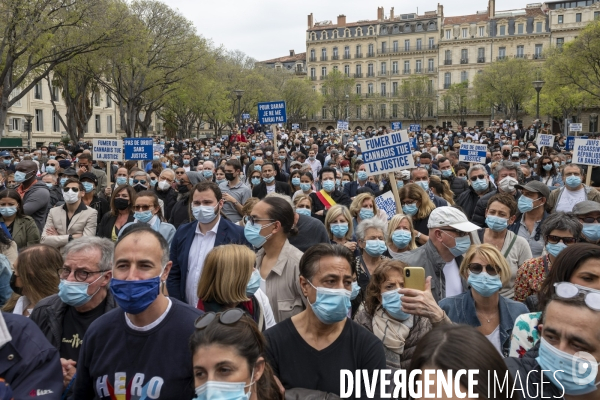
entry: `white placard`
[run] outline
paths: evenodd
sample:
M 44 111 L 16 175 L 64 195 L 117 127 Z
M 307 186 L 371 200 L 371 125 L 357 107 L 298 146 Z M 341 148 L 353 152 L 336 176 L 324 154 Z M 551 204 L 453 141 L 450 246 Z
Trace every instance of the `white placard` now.
M 554 135 L 543 134 L 539 134 L 536 140 L 536 144 L 538 145 L 538 149 L 544 146 L 552 147 L 554 143 Z
M 389 221 L 397 212 L 397 208 L 393 193 L 392 191 L 388 191 L 382 195 L 375 198 L 376 204 L 378 209 L 383 210 L 386 214 Z
M 93 139 L 93 151 L 92 155 L 94 160 L 109 161 L 123 161 L 123 140 L 101 139 Z
M 569 124 L 569 131 L 574 132 L 580 132 L 583 130 L 582 127 L 582 123 L 573 123 Z
M 414 168 L 414 161 L 412 155 L 408 134 L 405 129 L 404 131 L 392 133 L 380 136 L 377 136 L 359 141 L 359 145 L 362 153 L 362 158 L 366 166 L 368 176 L 398 171 L 406 169 Z
M 486 162 L 486 156 L 488 148 L 487 145 L 483 144 L 461 143 L 459 151 L 459 161 L 470 162 L 485 164 Z
M 593 140 L 577 138 L 574 141 L 572 161 L 573 164 L 587 165 L 596 166 L 600 166 L 600 140 Z

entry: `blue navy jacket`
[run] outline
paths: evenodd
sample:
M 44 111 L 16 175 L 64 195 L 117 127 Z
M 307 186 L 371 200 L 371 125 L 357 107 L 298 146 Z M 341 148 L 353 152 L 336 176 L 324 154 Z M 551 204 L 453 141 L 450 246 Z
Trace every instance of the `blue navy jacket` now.
M 447 298 L 440 301 L 439 305 L 446 313 L 450 320 L 454 323 L 466 324 L 475 327 L 482 326 L 477 316 L 474 301 L 471 290 L 467 291 L 459 295 Z M 503 356 L 508 357 L 510 349 L 511 336 L 515 321 L 518 316 L 530 312 L 523 303 L 518 302 L 499 296 L 499 316 L 500 322 L 499 333 Z
M 2 312 L 2 315 L 12 339 L 0 349 L 0 376 L 10 385 L 15 399 L 22 399 L 39 396 L 44 399 L 60 399 L 63 389 L 63 378 L 58 349 L 51 345 L 34 322 L 27 318 L 20 315 Z
M 195 236 L 195 232 L 198 222 L 194 221 L 189 223 L 183 224 L 178 228 L 172 241 L 170 249 L 170 260 L 173 263 L 167 280 L 168 295 L 186 303 L 186 283 L 188 271 L 188 265 L 189 253 Z M 250 246 L 244 235 L 244 228 L 231 222 L 221 216 L 215 240 L 214 247 L 227 244 L 241 244 Z
M 352 198 L 356 196 L 357 196 L 358 186 L 358 182 L 356 181 L 352 181 L 343 186 L 343 192 L 348 196 Z M 379 191 L 379 187 L 375 184 L 371 182 L 367 181 L 364 185 L 373 191 L 374 195 L 378 195 Z

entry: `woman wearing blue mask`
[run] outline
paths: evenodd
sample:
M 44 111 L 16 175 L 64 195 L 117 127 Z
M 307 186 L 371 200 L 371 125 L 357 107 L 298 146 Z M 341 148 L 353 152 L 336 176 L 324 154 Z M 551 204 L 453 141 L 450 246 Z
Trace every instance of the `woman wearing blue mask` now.
M 481 229 L 477 231 L 478 235 L 474 243 L 485 243 L 493 246 L 500 251 L 508 264 L 510 269 L 510 278 L 507 285 L 501 289 L 500 295 L 510 299 L 514 298 L 514 290 L 515 278 L 520 265 L 532 258 L 531 249 L 526 239 L 507 228 L 516 221 L 517 204 L 512 195 L 503 193 L 499 193 L 494 195 L 488 200 L 488 204 L 485 212 L 487 228 Z
M 133 208 L 134 210 L 134 221 L 123 226 L 123 227 L 119 232 L 119 237 L 130 225 L 137 223 L 147 224 L 154 230 L 162 235 L 170 246 L 176 231 L 176 228 L 172 225 L 166 222 L 156 194 L 152 191 L 142 191 L 137 194 Z
M 312 173 L 307 171 L 303 172 L 298 170 L 300 182 L 299 185 L 299 191 L 296 191 L 292 197 L 293 200 L 299 195 L 311 196 L 309 195 L 315 191 L 313 189 L 314 185 L 314 178 Z
M 332 244 L 338 244 L 346 247 L 357 256 L 360 253 L 356 253 L 357 247 L 356 239 L 353 234 L 354 230 L 351 214 L 347 207 L 340 205 L 336 205 L 329 210 L 325 219 L 325 226 Z
M 357 225 L 363 221 L 369 219 L 374 218 L 378 218 L 379 212 L 375 202 L 375 197 L 370 193 L 365 192 L 357 195 L 354 199 L 349 207 L 350 213 L 353 217 L 353 221 L 354 229 L 356 229 Z
M 267 359 L 286 391 L 295 388 L 331 393 L 340 396 L 340 368 L 353 371 L 363 369 L 370 370 L 384 368 L 386 364 L 384 350 L 380 340 L 347 317 L 351 304 L 353 274 L 351 253 L 346 247 L 328 244 L 318 244 L 308 249 L 303 255 L 300 266 L 300 283 L 303 295 L 308 305 L 306 310 L 295 316 L 285 320 L 264 333 L 268 342 Z M 297 398 L 306 398 L 308 393 Z M 365 393 L 363 384 L 361 393 Z
M 259 185 L 262 181 L 262 172 L 260 171 L 252 171 L 252 172 L 249 177 L 250 184 L 250 188 L 253 189 L 254 189 L 254 187 Z
M 304 194 L 300 194 L 294 198 L 293 202 L 296 213 L 310 217 L 311 216 L 312 202 L 309 196 L 305 196 Z
M 535 172 L 539 180 L 551 188 L 556 187 L 560 187 L 564 185 L 563 180 L 558 168 L 554 164 L 550 156 L 543 155 L 537 160 Z
M 415 238 L 416 243 L 420 246 L 424 244 L 428 241 L 429 228 L 427 226 L 429 220 L 429 216 L 436 206 L 422 187 L 414 183 L 410 183 L 399 190 L 399 195 L 402 206 L 402 212 L 412 218 L 414 229 L 417 232 Z
M 291 190 L 294 194 L 299 191 L 301 191 L 300 185 L 301 181 L 301 173 L 298 169 L 289 175 L 289 183 Z
M 0 192 L 0 224 L 5 231 L 9 233 L 11 238 L 16 244 L 19 251 L 29 246 L 40 242 L 40 232 L 35 223 L 32 217 L 23 214 L 22 198 L 17 191 L 13 189 L 6 189 Z
M 488 338 L 501 355 L 505 357 L 509 355 L 511 336 L 515 320 L 519 315 L 529 312 L 524 304 L 506 298 L 500 295 L 500 289 L 509 282 L 511 271 L 505 259 L 495 246 L 488 244 L 472 245 L 465 255 L 460 267 L 460 273 L 462 278 L 467 280 L 470 289 L 459 295 L 442 299 L 439 304 L 453 323 L 457 323 L 471 325 Z
M 256 257 L 254 252 L 244 245 L 229 244 L 216 247 L 209 252 L 204 263 L 197 290 L 198 301 L 197 308 L 207 313 L 212 312 L 216 313 L 235 308 L 242 310 L 250 316 L 256 322 L 261 332 L 275 325 L 275 321 L 269 301 L 266 295 L 260 288 L 261 279 L 260 272 L 254 267 Z
M 412 250 L 416 248 L 415 238 L 415 234 L 411 218 L 406 215 L 401 214 L 397 214 L 388 221 L 387 242 L 388 251 L 392 259 L 396 259 L 404 252 Z
M 431 314 L 431 318 L 411 314 L 403 311 L 403 301 L 407 298 L 398 292 L 404 288 L 404 270 L 405 264 L 397 260 L 383 260 L 374 272 L 367 288 L 364 308 L 359 311 L 355 317 L 355 321 L 370 331 L 382 341 L 385 351 L 387 368 L 406 369 L 410 364 L 412 355 L 420 339 L 435 326 L 450 323 L 450 321 L 436 304 L 434 308 L 436 312 Z M 435 304 L 431 293 L 417 291 L 423 296 L 429 296 L 431 303 Z
M 194 374 L 195 400 L 226 399 L 236 399 L 259 400 L 267 399 L 282 400 L 284 397 L 274 377 L 272 369 L 266 361 L 266 343 L 263 336 L 250 316 L 237 308 L 218 313 L 210 312 L 197 319 L 195 331 L 190 339 L 190 344 Z

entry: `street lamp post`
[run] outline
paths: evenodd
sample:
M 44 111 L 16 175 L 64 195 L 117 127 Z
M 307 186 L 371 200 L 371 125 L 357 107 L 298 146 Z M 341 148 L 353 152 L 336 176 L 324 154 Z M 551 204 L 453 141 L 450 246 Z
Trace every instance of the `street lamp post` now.
M 545 83 L 545 81 L 541 80 L 535 80 L 537 81 L 533 81 L 533 85 L 537 93 L 536 113 L 536 119 L 539 120 L 540 116 L 539 116 L 540 92 L 542 88 Z
M 28 147 L 29 151 L 31 151 L 32 129 L 32 121 L 34 117 L 33 115 L 28 114 L 24 116 L 28 124 L 27 128 L 28 136 Z
M 591 113 L 590 115 L 590 119 L 592 123 L 592 128 L 591 133 L 596 133 L 598 128 L 597 124 L 598 122 L 598 114 L 596 113 Z
M 349 127 L 349 95 L 347 94 L 345 95 L 346 101 L 346 120 L 348 123 L 348 129 Z
M 240 124 L 240 130 L 241 128 L 241 120 L 242 122 L 241 113 L 241 98 L 244 92 L 244 90 L 239 90 L 239 89 L 234 91 L 237 97 L 238 103 L 238 118 L 237 120 Z

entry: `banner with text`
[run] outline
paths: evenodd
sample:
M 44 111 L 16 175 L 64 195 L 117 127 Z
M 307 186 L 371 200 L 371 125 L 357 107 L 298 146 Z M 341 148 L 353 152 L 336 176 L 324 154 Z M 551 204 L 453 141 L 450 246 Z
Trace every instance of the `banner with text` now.
M 154 143 L 152 138 L 125 138 L 124 142 L 125 160 L 151 160 L 153 157 L 153 147 Z
M 414 168 L 414 163 L 409 138 L 406 131 L 401 131 L 358 141 L 362 154 L 362 158 L 366 166 L 368 175 L 373 175 L 398 171 L 406 169 Z
M 348 130 L 349 128 L 349 123 L 346 121 L 338 120 L 337 123 L 337 129 L 340 130 Z
M 258 119 L 261 125 L 265 125 L 270 124 L 283 123 L 287 122 L 286 107 L 285 101 L 277 101 L 275 102 L 268 102 L 258 103 Z
M 392 130 L 401 130 L 402 128 L 402 122 L 393 122 L 391 123 L 392 127 Z
M 573 164 L 589 165 L 594 166 L 600 166 L 600 140 L 593 140 L 577 138 L 574 141 L 572 161 Z
M 94 160 L 107 161 L 123 161 L 123 141 L 121 140 L 93 139 L 93 156 Z
M 375 198 L 376 204 L 379 209 L 384 211 L 387 215 L 387 219 L 390 220 L 397 213 L 397 209 L 395 199 L 392 191 L 388 191 L 382 195 Z
M 543 134 L 539 134 L 537 137 L 536 142 L 538 146 L 538 150 L 539 149 L 544 146 L 552 147 L 554 143 L 554 135 Z
M 470 162 L 485 164 L 486 161 L 487 145 L 483 144 L 461 143 L 459 153 L 459 161 Z
M 573 149 L 575 139 L 588 139 L 588 136 L 568 136 L 566 139 L 566 141 L 565 150 L 570 151 L 574 150 Z

